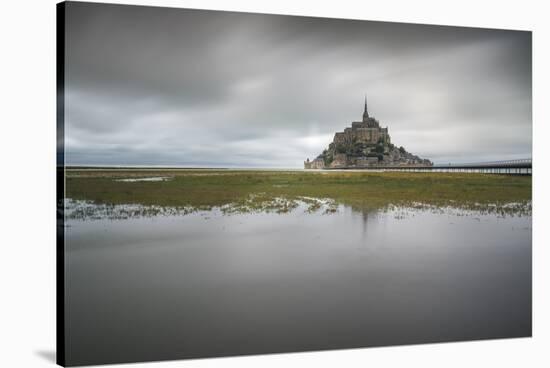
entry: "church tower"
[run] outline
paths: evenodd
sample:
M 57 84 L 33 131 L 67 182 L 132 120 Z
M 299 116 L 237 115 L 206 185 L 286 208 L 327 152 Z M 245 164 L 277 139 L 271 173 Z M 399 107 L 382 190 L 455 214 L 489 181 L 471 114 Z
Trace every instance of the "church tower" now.
M 366 122 L 369 118 L 367 104 L 367 98 L 365 94 L 364 110 L 363 117 L 363 122 Z

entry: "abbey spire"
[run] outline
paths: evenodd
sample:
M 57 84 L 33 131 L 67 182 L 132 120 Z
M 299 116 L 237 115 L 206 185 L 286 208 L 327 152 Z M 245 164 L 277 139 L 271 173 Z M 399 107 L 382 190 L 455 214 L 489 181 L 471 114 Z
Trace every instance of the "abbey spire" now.
M 369 118 L 367 104 L 367 97 L 365 94 L 364 110 L 363 117 L 363 121 L 364 121 Z

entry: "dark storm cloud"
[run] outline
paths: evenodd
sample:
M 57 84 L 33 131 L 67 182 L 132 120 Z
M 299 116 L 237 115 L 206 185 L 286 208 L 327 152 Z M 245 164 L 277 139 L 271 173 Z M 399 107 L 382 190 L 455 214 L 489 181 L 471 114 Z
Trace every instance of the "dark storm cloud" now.
M 66 61 L 66 129 L 67 161 L 71 164 L 156 164 L 163 165 L 299 167 L 306 157 L 313 157 L 329 144 L 335 131 L 340 131 L 362 115 L 362 95 L 368 92 L 370 112 L 388 127 L 394 143 L 437 162 L 477 161 L 531 156 L 531 34 L 524 32 L 281 16 L 97 4 L 69 3 L 67 8 Z

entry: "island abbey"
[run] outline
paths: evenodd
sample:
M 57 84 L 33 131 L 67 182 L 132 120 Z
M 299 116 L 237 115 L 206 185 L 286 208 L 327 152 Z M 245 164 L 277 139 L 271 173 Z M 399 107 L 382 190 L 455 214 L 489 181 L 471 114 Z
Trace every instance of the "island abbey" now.
M 373 117 L 369 116 L 367 102 L 367 98 L 365 96 L 364 110 L 362 120 L 353 122 L 350 127 L 345 128 L 343 132 L 339 132 L 335 133 L 332 143 L 318 157 L 311 161 L 308 158 L 304 163 L 304 169 L 345 168 L 377 167 L 400 166 L 431 166 L 432 164 L 429 160 L 423 159 L 408 152 L 402 147 L 397 148 L 391 141 L 388 131 L 388 127 L 381 128 L 379 121 Z
M 350 145 L 356 142 L 361 142 L 375 144 L 379 142 L 390 143 L 390 137 L 388 133 L 388 128 L 381 128 L 379 122 L 374 118 L 369 116 L 366 96 L 362 121 L 352 122 L 352 126 L 344 129 L 344 132 L 336 132 L 333 141 L 336 144 Z

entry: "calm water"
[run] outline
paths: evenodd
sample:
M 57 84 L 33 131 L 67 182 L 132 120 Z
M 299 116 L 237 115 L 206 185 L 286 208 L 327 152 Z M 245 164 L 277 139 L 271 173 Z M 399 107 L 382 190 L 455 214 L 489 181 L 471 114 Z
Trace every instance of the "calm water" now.
M 399 209 L 367 213 L 340 206 L 335 214 L 309 213 L 301 207 L 287 214 L 256 213 L 224 215 L 218 211 L 146 217 L 134 216 L 114 220 L 105 215 L 86 219 L 69 219 L 66 231 L 67 314 L 68 360 L 70 364 L 132 361 L 306 350 L 529 336 L 531 331 L 531 216 L 500 216 L 446 209 Z

